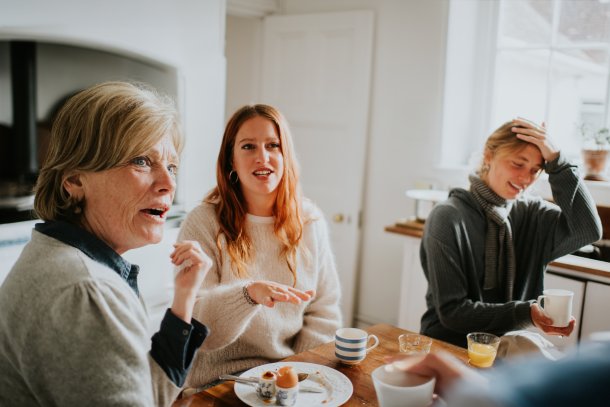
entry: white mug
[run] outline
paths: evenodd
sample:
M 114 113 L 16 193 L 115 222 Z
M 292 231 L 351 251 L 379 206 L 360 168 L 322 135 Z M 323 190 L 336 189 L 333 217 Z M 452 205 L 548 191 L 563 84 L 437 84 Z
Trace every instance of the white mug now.
M 428 407 L 432 402 L 433 392 L 435 384 L 435 377 L 430 377 L 422 376 L 397 369 L 390 365 L 383 365 L 373 370 L 372 375 L 373 381 L 380 407 Z
M 369 335 L 366 331 L 355 328 L 342 328 L 336 331 L 335 340 L 335 355 L 339 360 L 341 362 L 347 364 L 358 364 L 366 357 L 366 353 L 378 346 L 379 340 L 377 336 L 373 335 Z M 367 347 L 370 339 L 374 339 L 374 345 Z
M 564 327 L 568 326 L 572 315 L 572 303 L 574 294 L 572 291 L 560 289 L 547 289 L 538 297 L 537 301 L 540 305 L 547 316 L 548 315 L 553 321 L 552 326 L 559 327 Z

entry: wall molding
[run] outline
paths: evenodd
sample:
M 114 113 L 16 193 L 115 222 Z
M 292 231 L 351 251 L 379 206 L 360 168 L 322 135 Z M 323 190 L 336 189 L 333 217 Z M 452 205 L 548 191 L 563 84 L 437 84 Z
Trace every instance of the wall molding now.
M 227 15 L 242 17 L 264 17 L 271 14 L 278 13 L 280 10 L 280 0 L 227 0 Z

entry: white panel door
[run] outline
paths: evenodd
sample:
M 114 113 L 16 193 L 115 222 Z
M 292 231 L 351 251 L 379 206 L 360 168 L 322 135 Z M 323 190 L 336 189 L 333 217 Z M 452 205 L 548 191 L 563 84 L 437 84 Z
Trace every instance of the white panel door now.
M 369 11 L 347 12 L 304 15 L 274 16 L 266 18 L 264 24 L 262 96 L 262 102 L 277 106 L 287 118 L 294 137 L 297 156 L 301 167 L 301 179 L 304 193 L 322 209 L 329 223 L 332 243 L 342 286 L 342 308 L 345 325 L 352 325 L 353 317 L 364 175 L 369 108 L 369 98 L 373 29 L 373 13 Z
M 405 240 L 404 246 L 403 263 L 400 292 L 398 319 L 398 326 L 405 329 L 415 332 L 420 332 L 421 326 L 421 318 L 427 309 L 426 298 L 428 283 L 422 268 L 419 254 L 421 238 L 409 236 L 404 236 Z

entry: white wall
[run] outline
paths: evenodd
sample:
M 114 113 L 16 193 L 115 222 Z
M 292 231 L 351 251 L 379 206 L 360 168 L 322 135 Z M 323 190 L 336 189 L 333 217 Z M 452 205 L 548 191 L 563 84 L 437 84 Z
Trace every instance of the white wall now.
M 225 60 L 224 56 L 225 14 L 225 0 L 196 1 L 192 0 L 179 0 L 171 2 L 156 0 L 109 0 L 102 2 L 82 2 L 70 0 L 25 0 L 16 2 L 11 0 L 0 0 L 0 39 L 21 39 L 42 40 L 95 48 L 171 66 L 177 70 L 179 78 L 178 101 L 183 118 L 187 146 L 182 158 L 179 180 L 179 199 L 189 208 L 195 205 L 214 184 L 214 174 L 215 162 L 223 127 L 225 91 Z
M 448 2 L 443 0 L 287 0 L 282 3 L 284 13 L 291 14 L 370 9 L 376 13 L 372 84 L 368 157 L 365 186 L 363 234 L 360 264 L 360 279 L 357 310 L 357 318 L 360 323 L 397 322 L 400 273 L 402 264 L 402 237 L 384 232 L 384 226 L 394 223 L 396 219 L 413 213 L 413 202 L 405 198 L 404 191 L 417 185 L 432 183 L 440 185 L 455 184 L 455 180 L 439 179 L 443 174 L 433 168 L 441 149 L 437 145 L 440 139 L 442 95 Z M 249 35 L 244 26 L 236 27 L 240 19 L 229 19 L 227 25 L 228 40 L 234 34 L 250 40 L 237 45 L 245 53 L 262 28 L 251 21 Z M 232 53 L 227 51 L 229 89 L 236 75 L 240 80 L 259 81 L 257 70 L 250 68 L 261 62 L 254 60 L 242 69 L 234 69 Z M 240 104 L 237 92 L 228 94 L 227 105 Z M 242 98 L 251 98 L 256 90 L 244 86 Z M 236 45 L 227 42 L 227 50 Z
M 261 65 L 260 56 L 262 52 L 262 20 L 258 18 L 228 16 L 226 22 L 226 43 L 227 73 L 225 123 L 235 111 L 245 104 L 259 103 L 258 96 L 260 92 Z

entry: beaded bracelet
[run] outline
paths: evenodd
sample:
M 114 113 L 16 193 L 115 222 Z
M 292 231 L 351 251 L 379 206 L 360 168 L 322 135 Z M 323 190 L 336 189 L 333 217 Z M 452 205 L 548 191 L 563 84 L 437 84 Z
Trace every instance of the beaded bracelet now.
M 243 295 L 248 304 L 253 305 L 258 305 L 258 303 L 252 299 L 248 292 L 248 288 L 250 284 L 251 283 L 244 285 L 242 289 Z

